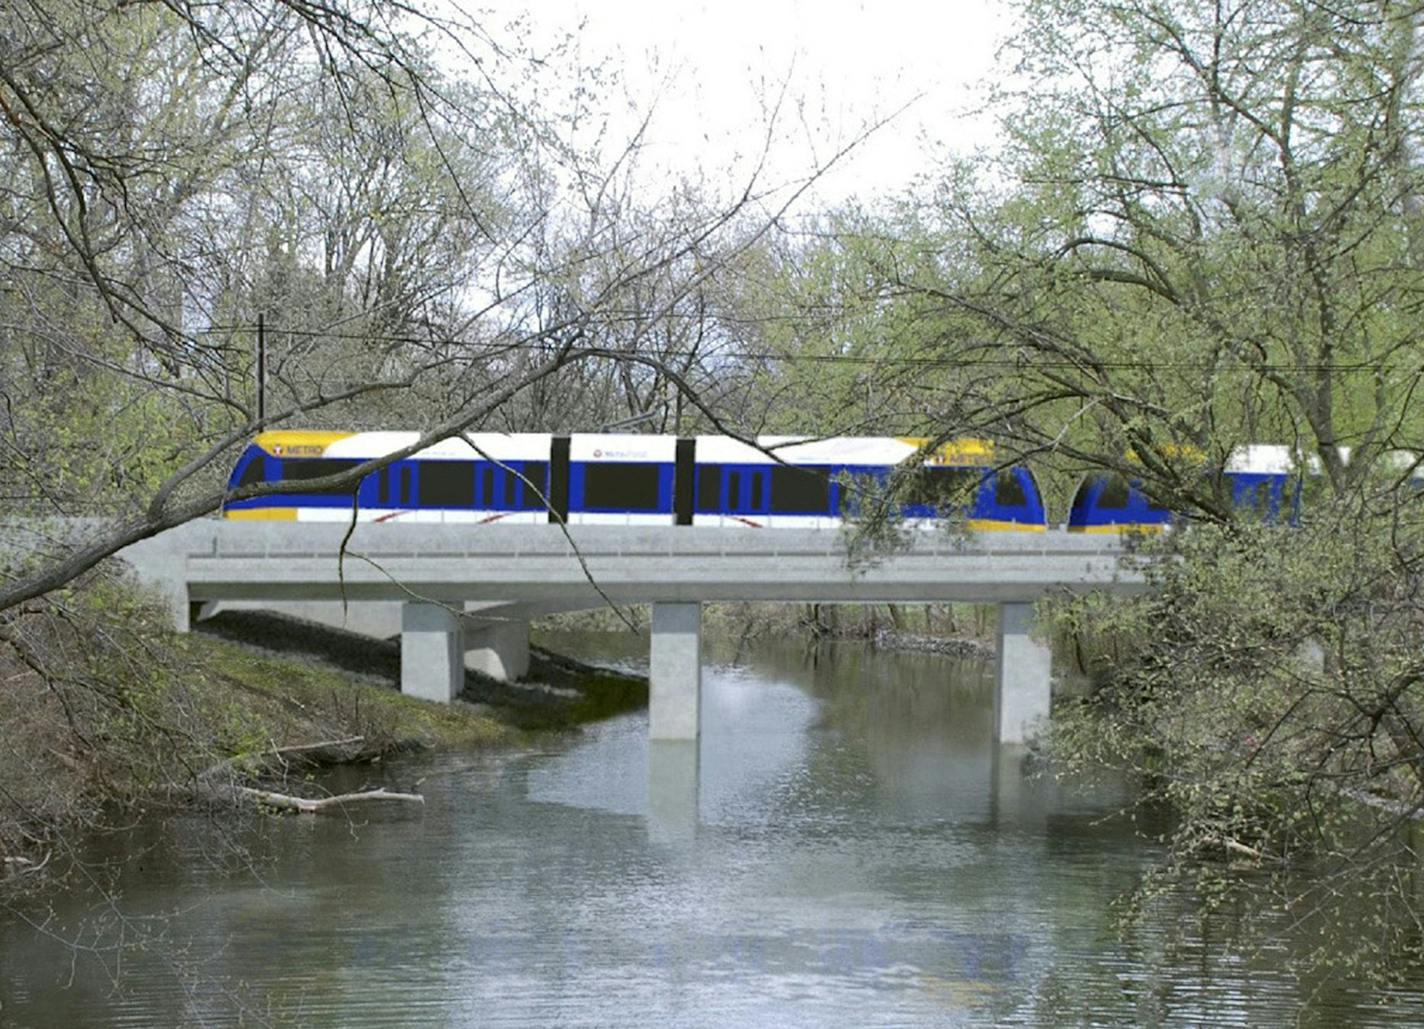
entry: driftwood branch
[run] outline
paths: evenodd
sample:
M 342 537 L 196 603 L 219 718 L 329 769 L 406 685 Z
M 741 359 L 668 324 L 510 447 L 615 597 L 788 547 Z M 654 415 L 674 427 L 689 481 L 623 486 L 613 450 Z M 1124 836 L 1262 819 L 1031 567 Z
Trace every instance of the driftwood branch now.
M 306 798 L 248 787 L 239 787 L 237 791 L 240 795 L 253 799 L 266 806 L 306 814 L 321 814 L 339 810 L 350 804 L 377 801 L 397 801 L 424 804 L 424 796 L 417 794 L 394 792 L 381 788 L 320 798 Z
M 381 788 L 319 798 L 308 798 L 239 784 L 236 780 L 275 764 L 285 765 L 292 759 L 304 761 L 345 761 L 359 755 L 367 740 L 358 735 L 341 738 L 274 748 L 263 752 L 239 755 L 214 764 L 196 776 L 192 792 L 197 797 L 229 803 L 254 801 L 270 808 L 308 814 L 317 814 L 340 810 L 351 804 L 378 801 L 393 801 L 424 804 L 424 797 L 418 794 L 396 792 Z
M 1217 846 L 1228 852 L 1248 857 L 1259 862 L 1280 862 L 1279 858 L 1229 837 L 1209 836 L 1204 839 L 1205 844 Z
M 0 865 L 13 870 L 19 875 L 26 875 L 39 872 L 48 865 L 53 855 L 53 850 L 46 853 L 45 857 L 37 863 L 32 859 L 21 856 L 7 856 L 0 859 Z

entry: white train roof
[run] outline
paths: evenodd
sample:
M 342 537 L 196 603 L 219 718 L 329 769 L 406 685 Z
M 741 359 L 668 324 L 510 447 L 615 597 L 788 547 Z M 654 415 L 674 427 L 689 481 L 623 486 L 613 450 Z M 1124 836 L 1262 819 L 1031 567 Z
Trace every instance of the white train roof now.
M 912 456 L 917 448 L 911 443 L 891 437 L 835 437 L 819 439 L 801 436 L 763 436 L 758 438 L 758 443 L 784 461 L 799 464 L 834 464 L 884 466 L 895 465 Z
M 755 446 L 722 435 L 696 437 L 696 455 L 699 463 L 775 464 L 783 462 L 793 464 L 820 465 L 838 464 L 893 465 L 912 455 L 916 448 L 892 438 L 852 437 L 817 438 L 801 436 L 758 436 Z
M 886 467 L 897 465 L 915 456 L 922 448 L 924 440 L 893 437 L 821 437 L 766 435 L 757 437 L 755 446 L 725 436 L 707 435 L 697 437 L 696 455 L 699 462 L 713 463 L 830 465 L 835 464 Z M 925 465 L 982 466 L 992 462 L 992 446 L 977 440 L 959 440 L 946 444 L 924 458 Z
M 418 452 L 418 458 L 428 460 L 549 460 L 551 435 L 545 434 L 513 434 L 481 432 L 442 440 Z M 327 444 L 321 456 L 331 458 L 368 459 L 382 456 L 411 445 L 421 437 L 417 432 L 379 431 L 355 433 Z
M 1419 478 L 1424 477 L 1424 454 L 1414 451 L 1397 449 L 1389 451 L 1382 456 L 1388 468 L 1399 473 L 1409 473 L 1411 478 Z
M 1284 445 L 1252 444 L 1235 449 L 1225 465 L 1226 472 L 1245 474 L 1288 474 L 1296 469 L 1298 464 L 1290 448 Z

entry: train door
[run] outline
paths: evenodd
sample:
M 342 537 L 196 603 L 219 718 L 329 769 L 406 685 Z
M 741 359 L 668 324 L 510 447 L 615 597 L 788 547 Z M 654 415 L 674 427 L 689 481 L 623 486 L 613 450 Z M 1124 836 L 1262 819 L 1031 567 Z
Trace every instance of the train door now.
M 730 515 L 743 518 L 767 514 L 769 507 L 770 468 L 730 467 L 726 472 L 726 481 L 724 485 L 725 511 Z
M 386 467 L 378 473 L 378 494 L 375 506 L 387 512 L 408 510 L 416 505 L 416 468 L 410 463 L 402 461 Z
M 477 512 L 493 512 L 503 508 L 503 499 L 500 495 L 500 489 L 503 483 L 504 472 L 491 461 L 481 461 L 476 465 L 475 484 L 475 498 L 474 507 Z

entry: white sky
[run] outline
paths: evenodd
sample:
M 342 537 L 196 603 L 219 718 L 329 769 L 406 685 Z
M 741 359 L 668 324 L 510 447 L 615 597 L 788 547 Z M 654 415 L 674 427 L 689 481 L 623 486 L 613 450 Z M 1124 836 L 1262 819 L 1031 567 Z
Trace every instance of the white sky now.
M 663 0 L 483 0 L 479 7 L 499 18 L 527 17 L 528 43 L 538 51 L 573 33 L 582 65 L 617 67 L 633 106 L 643 109 L 658 98 L 646 162 L 686 175 L 701 167 L 715 180 L 729 164 L 742 166 L 759 152 L 766 129 L 763 108 L 788 81 L 771 168 L 777 179 L 794 178 L 850 141 L 868 124 L 911 104 L 820 185 L 820 199 L 834 201 L 855 193 L 870 201 L 901 191 L 917 173 L 930 171 L 942 146 L 962 151 L 993 142 L 989 121 L 969 115 L 979 100 L 975 86 L 994 72 L 997 43 L 1010 24 L 999 0 L 976 3 L 856 2 L 852 0 Z M 635 113 L 615 107 L 614 131 L 621 139 L 638 122 Z

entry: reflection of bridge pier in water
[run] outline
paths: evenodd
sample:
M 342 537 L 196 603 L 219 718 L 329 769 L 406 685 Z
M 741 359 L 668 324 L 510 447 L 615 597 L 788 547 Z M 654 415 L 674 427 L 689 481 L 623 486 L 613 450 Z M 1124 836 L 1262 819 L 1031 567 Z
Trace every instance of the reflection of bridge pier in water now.
M 656 740 L 696 740 L 700 733 L 701 658 L 700 605 L 693 603 L 654 603 L 653 607 L 650 672 L 650 737 Z M 1029 740 L 1039 724 L 1050 718 L 1052 647 L 1036 634 L 1033 603 L 1000 603 L 995 694 L 995 741 L 1005 744 L 1023 744 Z
M 987 746 L 969 765 L 960 762 L 953 788 L 953 810 L 939 809 L 942 815 L 1028 830 L 1043 828 L 1059 804 L 1059 789 L 1053 781 L 1034 774 L 1030 749 L 1017 743 Z M 701 820 L 701 741 L 649 740 L 648 753 L 647 833 L 651 841 L 670 845 L 694 840 Z
M 985 658 L 954 658 L 920 652 L 876 650 L 859 643 L 824 643 L 811 649 L 791 642 L 762 641 L 729 663 L 734 648 L 730 640 L 708 639 L 699 739 L 650 740 L 646 722 L 631 716 L 591 727 L 585 744 L 530 765 L 529 799 L 634 816 L 647 841 L 681 852 L 730 826 L 765 818 L 787 829 L 811 814 L 833 808 L 874 812 L 874 820 L 887 826 L 999 826 L 1034 838 L 1044 832 L 1062 806 L 1060 783 L 1040 770 L 1027 746 L 994 743 L 995 661 Z M 549 782 L 565 784 L 551 792 Z
M 650 739 L 648 754 L 648 830 L 650 838 L 658 842 L 676 842 L 690 840 L 695 836 L 700 812 L 700 741 Z

